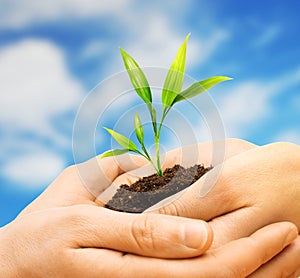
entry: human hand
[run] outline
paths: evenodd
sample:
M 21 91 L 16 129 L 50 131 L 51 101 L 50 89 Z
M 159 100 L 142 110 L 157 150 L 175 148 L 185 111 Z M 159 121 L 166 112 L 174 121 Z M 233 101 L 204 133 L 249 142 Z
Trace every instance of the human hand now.
M 84 203 L 94 205 L 98 203 L 93 195 L 89 193 L 84 184 L 75 167 L 70 167 L 47 189 L 45 193 L 40 196 L 37 200 L 24 211 L 20 217 L 37 210 L 41 210 L 46 208 L 73 205 Z M 130 160 L 124 159 L 125 163 L 119 162 L 121 164 L 116 165 L 112 163 L 114 161 L 100 160 L 101 167 L 108 170 L 106 172 L 102 171 L 105 175 L 105 178 L 101 180 L 92 169 L 89 164 L 84 163 L 83 165 L 89 171 L 83 171 L 83 173 L 91 172 L 85 176 L 90 179 L 90 184 L 99 185 L 99 180 L 105 187 L 109 186 L 110 182 L 115 179 L 122 181 L 123 177 L 118 175 L 122 174 L 122 169 L 129 170 L 144 164 L 144 161 L 138 161 L 139 158 L 131 156 Z M 259 268 L 259 272 L 265 272 L 265 268 L 267 265 L 271 265 L 272 273 L 279 273 L 280 268 L 275 266 L 281 266 L 283 261 L 285 266 L 290 265 L 288 259 L 296 255 L 297 250 L 297 244 L 295 243 L 289 247 L 281 254 L 277 256 L 277 260 L 272 260 L 267 264 Z M 231 143 L 232 148 L 225 154 L 229 157 L 238 153 L 254 147 L 252 144 L 243 143 L 241 140 L 228 140 L 227 143 Z M 236 260 L 241 262 L 242 257 L 241 252 L 237 252 L 237 256 Z M 288 270 L 296 267 L 292 266 L 287 268 Z M 255 259 L 262 259 L 258 255 Z M 241 267 L 243 267 L 244 263 L 240 263 Z M 177 156 L 172 156 L 172 160 Z M 218 264 L 216 260 L 213 264 Z M 260 278 L 265 276 L 256 276 Z M 215 271 L 215 269 L 211 269 L 211 271 Z M 244 246 L 240 249 L 243 250 Z M 238 270 L 241 268 L 235 268 Z
M 63 171 L 47 188 L 44 192 L 29 205 L 20 213 L 20 216 L 35 211 L 47 208 L 61 207 L 75 205 L 85 204 L 99 206 L 105 206 L 96 198 L 107 188 L 122 174 L 140 167 L 146 164 L 146 162 L 142 157 L 126 154 L 125 155 L 119 156 L 117 160 L 113 157 L 102 159 L 99 157 L 95 157 L 87 161 L 80 164 L 70 166 Z
M 212 241 L 213 234 L 206 222 L 169 216 L 138 214 L 123 214 L 103 208 L 89 205 L 78 205 L 74 206 L 45 209 L 25 214 L 6 226 L 0 229 L 0 269 L 1 277 L 85 277 L 120 277 L 123 272 L 131 277 L 139 266 L 140 262 L 146 263 L 142 256 L 161 258 L 183 258 L 199 256 L 208 249 Z M 281 242 L 269 255 L 274 255 L 285 246 L 289 244 L 290 240 L 285 238 L 289 235 L 294 237 L 294 227 L 288 223 L 273 230 Z M 148 260 L 154 268 L 162 263 L 160 259 L 154 260 Z
M 237 240 L 210 251 L 201 256 L 197 256 L 202 253 L 208 248 L 212 240 L 212 232 L 205 222 L 198 220 L 184 219 L 180 217 L 150 214 L 131 214 L 121 213 L 88 205 L 79 205 L 68 207 L 52 208 L 25 214 L 0 230 L 0 269 L 2 277 L 10 278 L 21 277 L 31 278 L 46 277 L 56 278 L 63 277 L 81 278 L 106 277 L 135 277 L 139 276 L 150 277 L 246 277 L 254 272 L 252 277 L 288 277 L 281 275 L 282 271 L 278 267 L 278 261 L 285 266 L 285 274 L 292 275 L 295 270 L 295 261 L 287 260 L 292 255 L 297 255 L 297 250 L 295 242 L 289 245 L 297 236 L 297 228 L 292 224 L 287 222 L 277 223 L 263 228 L 249 237 Z M 190 259 L 179 259 L 183 256 L 187 257 L 196 256 Z M 259 268 L 259 273 L 253 271 Z M 281 252 L 280 257 L 275 255 Z
M 242 196 L 247 201 L 248 192 L 252 189 L 252 197 L 255 197 L 255 188 L 259 192 L 258 184 L 251 183 L 251 187 L 243 187 L 241 183 L 239 192 L 234 188 L 227 188 L 231 185 L 222 186 L 222 181 L 227 178 L 231 180 L 229 174 L 225 175 L 221 168 L 207 173 L 218 176 L 221 171 L 221 175 L 217 183 L 209 194 L 203 198 L 199 198 L 200 189 L 206 180 L 202 179 L 186 191 L 184 195 L 179 198 L 174 202 L 157 210 L 158 213 L 177 215 L 207 220 L 213 229 L 215 238 L 212 249 L 220 246 L 232 240 L 249 235 L 261 227 L 270 223 L 276 222 L 276 218 L 268 219 L 268 214 L 262 214 L 266 217 L 260 220 L 261 212 L 255 206 L 251 209 L 247 205 L 239 207 Z M 232 169 L 236 174 L 237 183 L 239 182 L 238 175 L 241 174 L 241 180 L 250 176 L 243 173 L 246 171 L 251 172 L 256 165 L 259 169 L 261 162 L 267 163 L 267 160 L 258 158 L 258 164 L 254 159 L 251 170 L 247 166 L 247 157 L 256 153 L 262 156 L 266 155 L 270 151 L 261 152 L 261 148 L 241 140 L 230 139 L 226 141 L 225 170 L 227 169 L 226 164 L 231 164 L 233 159 L 235 163 Z M 282 272 L 282 277 L 287 277 L 284 272 L 288 264 L 297 262 L 298 265 L 294 265 L 295 269 L 300 268 L 300 263 L 294 259 L 300 256 L 300 239 L 298 238 L 293 247 L 293 251 L 290 249 L 277 256 L 277 260 L 262 267 L 254 273 L 252 277 L 276 277 L 276 270 Z M 199 144 L 199 149 L 204 159 L 200 162 L 209 165 L 211 160 L 211 156 L 209 143 Z M 168 153 L 165 168 L 180 162 L 180 157 L 177 150 Z M 257 200 L 264 202 L 264 196 L 269 194 L 270 186 L 265 188 L 263 184 L 266 181 L 260 181 L 260 185 L 263 194 L 257 193 Z M 134 182 L 136 178 L 131 176 L 129 172 L 118 177 L 120 185 L 124 181 Z M 285 156 L 284 164 L 292 151 L 286 152 L 281 149 Z M 267 147 L 280 149 L 280 144 Z M 265 272 L 267 276 L 259 276 Z M 292 147 L 296 147 L 288 144 L 283 144 Z M 272 208 L 270 208 L 268 213 L 272 212 Z M 273 192 L 279 195 L 278 191 Z M 239 164 L 239 159 L 243 164 Z M 284 259 L 287 263 L 282 263 Z M 261 170 L 265 169 L 261 166 Z M 278 217 L 277 221 L 281 220 Z
M 215 233 L 215 237 L 214 246 L 218 246 L 230 241 L 250 234 L 262 227 L 271 223 L 282 221 L 292 221 L 300 230 L 300 216 L 299 212 L 300 208 L 299 202 L 300 198 L 300 147 L 296 145 L 288 143 L 276 143 L 260 147 L 256 147 L 226 160 L 224 164 L 217 166 L 208 173 L 207 176 L 219 175 L 215 184 L 208 193 L 208 188 L 204 185 L 205 177 L 197 182 L 186 191 L 184 195 L 169 205 L 159 209 L 160 213 L 183 216 L 191 218 L 202 219 L 207 221 L 212 220 L 211 225 Z
M 103 206 L 103 204 L 97 197 L 107 188 L 113 183 L 117 185 L 124 183 L 130 182 L 134 179 L 138 178 L 137 174 L 132 175 L 132 172 L 149 163 L 141 157 L 133 155 L 126 154 L 116 157 L 110 157 L 103 159 L 95 157 L 83 163 L 71 166 L 65 169 L 62 174 L 58 176 L 42 194 L 28 206 L 26 207 L 20 215 L 41 209 L 56 207 L 84 204 Z M 255 145 L 245 141 L 237 139 L 229 139 L 224 142 L 220 142 L 221 148 L 225 144 L 226 151 L 224 160 L 255 147 Z M 212 157 L 212 143 L 204 143 L 199 145 L 199 152 L 204 163 L 210 165 Z M 181 157 L 181 148 L 168 153 L 166 157 L 166 165 L 172 165 L 178 161 Z

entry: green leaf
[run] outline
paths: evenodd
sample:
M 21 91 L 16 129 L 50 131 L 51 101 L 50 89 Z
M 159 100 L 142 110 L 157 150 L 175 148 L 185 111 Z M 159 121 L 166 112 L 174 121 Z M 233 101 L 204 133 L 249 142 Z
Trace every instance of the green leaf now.
M 149 84 L 142 70 L 134 59 L 126 52 L 121 48 L 120 49 L 120 50 L 124 63 L 126 69 L 130 78 L 131 82 L 137 93 L 144 101 L 146 103 L 151 103 L 152 101 L 152 96 Z
M 99 157 L 103 158 L 113 156 L 121 155 L 130 151 L 127 149 L 113 149 L 115 150 L 110 150 L 104 153 Z
M 224 76 L 215 76 L 195 83 L 186 89 L 176 96 L 176 97 L 173 101 L 172 105 L 180 101 L 194 97 L 204 92 L 218 84 L 225 81 L 232 80 L 232 78 Z
M 185 39 L 183 43 L 179 49 L 177 54 L 169 70 L 166 78 L 164 84 L 162 92 L 162 101 L 164 108 L 165 111 L 166 107 L 171 106 L 173 102 L 176 97 L 180 92 L 181 91 L 184 79 L 185 68 L 186 56 L 186 47 L 188 39 L 190 36 L 190 34 L 188 34 Z
M 108 131 L 111 135 L 124 149 L 128 149 L 129 151 L 138 152 L 139 152 L 137 147 L 134 142 L 133 143 L 130 139 L 119 133 L 114 131 L 111 129 L 104 127 L 103 128 Z
M 138 140 L 141 144 L 142 146 L 144 143 L 144 133 L 141 121 L 139 116 L 137 112 L 136 113 L 134 117 L 134 125 L 136 136 Z

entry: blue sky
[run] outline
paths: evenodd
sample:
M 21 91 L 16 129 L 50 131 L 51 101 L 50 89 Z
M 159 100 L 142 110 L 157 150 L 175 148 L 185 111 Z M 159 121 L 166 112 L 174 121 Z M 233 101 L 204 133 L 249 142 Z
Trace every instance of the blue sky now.
M 212 75 L 228 75 L 234 77 L 234 81 L 221 85 L 210 92 L 221 114 L 227 137 L 238 137 L 260 144 L 283 140 L 300 144 L 300 66 L 299 1 L 259 0 L 223 0 L 152 1 L 118 0 L 114 1 L 80 0 L 73 1 L 69 0 L 35 1 L 0 0 L 0 226 L 10 222 L 24 206 L 33 199 L 68 165 L 73 164 L 72 137 L 73 123 L 80 104 L 91 89 L 104 79 L 124 69 L 118 48 L 121 46 L 134 56 L 141 66 L 168 67 L 187 33 L 192 33 L 188 46 L 187 73 L 195 79 L 203 79 Z M 109 148 L 109 137 L 99 130 L 98 152 Z M 111 115 L 111 123 L 116 122 L 115 115 Z

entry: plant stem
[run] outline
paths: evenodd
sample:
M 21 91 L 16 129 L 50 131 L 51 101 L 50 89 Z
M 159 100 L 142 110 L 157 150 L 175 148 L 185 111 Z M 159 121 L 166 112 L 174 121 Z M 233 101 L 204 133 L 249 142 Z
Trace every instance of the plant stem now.
M 157 169 L 158 169 L 157 174 L 160 176 L 164 175 L 163 174 L 161 166 L 160 155 L 160 138 L 162 126 L 164 120 L 166 116 L 169 111 L 169 109 L 164 109 L 162 115 L 161 121 L 160 122 L 158 130 L 157 128 L 157 132 L 154 136 L 155 144 L 156 153 L 156 157 Z
M 158 174 L 159 172 L 159 170 L 152 160 L 148 153 L 147 154 L 147 150 L 144 155 L 143 153 L 139 151 L 138 153 L 144 157 L 144 158 L 148 160 Z M 145 152 L 144 148 L 143 149 Z
M 160 139 L 159 141 L 160 131 L 157 137 L 155 134 L 155 145 L 156 153 L 157 169 L 158 169 L 157 173 L 160 177 L 161 176 L 163 175 L 161 167 L 160 156 L 159 143 Z

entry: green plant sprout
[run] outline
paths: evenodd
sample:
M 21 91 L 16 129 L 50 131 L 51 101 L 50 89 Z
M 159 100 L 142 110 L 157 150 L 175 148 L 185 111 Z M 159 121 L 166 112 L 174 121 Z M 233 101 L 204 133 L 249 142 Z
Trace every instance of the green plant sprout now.
M 156 117 L 157 114 L 152 102 L 152 95 L 151 90 L 145 75 L 136 61 L 126 52 L 121 47 L 120 50 L 124 64 L 132 84 L 136 92 L 145 103 L 150 114 L 154 133 L 155 153 L 156 163 L 151 157 L 144 144 L 144 128 L 138 113 L 135 114 L 134 119 L 134 126 L 135 134 L 141 148 L 139 149 L 133 141 L 121 134 L 111 129 L 104 127 L 110 134 L 122 147 L 122 149 L 118 149 L 110 150 L 102 154 L 101 158 L 120 155 L 129 152 L 137 153 L 147 159 L 154 168 L 159 176 L 163 175 L 160 156 L 160 136 L 164 121 L 171 108 L 178 102 L 195 97 L 213 87 L 219 83 L 233 79 L 225 76 L 214 76 L 198 82 L 196 82 L 186 89 L 182 90 L 184 78 L 186 59 L 186 47 L 190 34 L 188 34 L 178 51 L 176 56 L 169 70 L 165 79 L 161 95 L 162 107 L 162 112 L 160 121 L 158 123 Z

